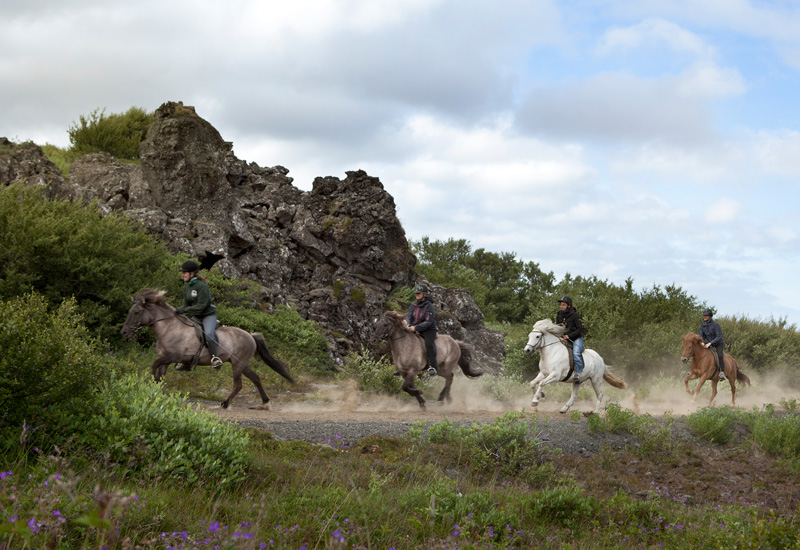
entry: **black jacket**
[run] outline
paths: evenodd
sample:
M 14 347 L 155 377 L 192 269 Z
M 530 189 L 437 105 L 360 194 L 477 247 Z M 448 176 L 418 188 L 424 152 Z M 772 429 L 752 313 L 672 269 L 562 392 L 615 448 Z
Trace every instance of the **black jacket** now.
M 564 311 L 559 310 L 556 319 L 556 324 L 564 324 L 566 328 L 565 334 L 569 336 L 570 340 L 574 341 L 583 336 L 584 331 L 580 316 L 575 308 L 569 308 Z
M 436 331 L 434 308 L 430 296 L 425 296 L 422 300 L 413 302 L 410 306 L 406 317 L 406 321 L 409 326 L 414 326 L 416 332 L 424 332 L 428 330 L 432 330 Z
M 703 339 L 705 343 L 709 343 L 713 346 L 724 344 L 722 333 L 720 326 L 717 322 L 710 318 L 708 321 L 703 321 L 700 326 L 699 335 Z

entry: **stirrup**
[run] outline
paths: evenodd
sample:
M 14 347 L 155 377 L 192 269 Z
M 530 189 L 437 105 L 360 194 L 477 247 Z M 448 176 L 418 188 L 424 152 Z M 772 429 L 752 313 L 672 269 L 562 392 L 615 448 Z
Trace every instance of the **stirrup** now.
M 211 366 L 215 369 L 219 370 L 223 364 L 223 362 L 220 358 L 216 356 L 212 356 L 211 361 Z
M 727 380 L 727 378 L 722 370 L 721 372 L 720 370 L 719 377 L 719 381 L 721 382 Z
M 438 371 L 432 366 L 429 366 L 427 370 L 427 375 L 431 377 L 437 376 L 438 375 Z
M 576 371 L 573 376 L 573 383 L 575 384 L 579 384 L 580 382 L 580 373 L 579 373 Z

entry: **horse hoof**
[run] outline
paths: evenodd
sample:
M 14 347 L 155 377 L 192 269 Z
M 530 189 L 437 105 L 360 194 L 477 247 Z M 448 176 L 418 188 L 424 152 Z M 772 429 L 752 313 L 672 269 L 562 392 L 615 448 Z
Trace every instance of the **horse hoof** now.
M 223 402 L 219 405 L 224 409 L 227 409 L 229 405 L 229 403 L 227 402 Z
M 569 409 L 562 409 L 558 412 L 560 412 L 560 414 L 566 414 L 568 410 Z
M 539 403 L 538 401 L 532 401 L 531 404 L 532 407 L 537 407 Z

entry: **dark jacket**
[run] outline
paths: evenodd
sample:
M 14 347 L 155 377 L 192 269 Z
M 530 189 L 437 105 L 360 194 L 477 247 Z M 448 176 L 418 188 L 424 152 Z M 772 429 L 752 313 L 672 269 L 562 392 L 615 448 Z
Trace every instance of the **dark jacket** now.
M 575 308 L 569 308 L 564 311 L 559 310 L 556 319 L 556 324 L 564 324 L 566 328 L 565 334 L 569 336 L 570 340 L 574 341 L 583 336 L 584 331 L 580 316 Z
M 422 300 L 413 302 L 410 306 L 406 317 L 406 321 L 409 326 L 414 326 L 416 332 L 424 332 L 430 330 L 436 331 L 435 316 L 432 300 L 429 296 L 425 296 Z
M 175 311 L 182 313 L 188 316 L 202 318 L 216 313 L 216 306 L 213 305 L 208 285 L 197 277 L 184 284 L 183 291 L 183 297 L 184 301 L 182 306 Z
M 709 343 L 713 346 L 716 346 L 720 344 L 724 344 L 722 333 L 719 323 L 711 319 L 701 322 L 699 333 L 699 336 L 703 339 L 705 343 Z

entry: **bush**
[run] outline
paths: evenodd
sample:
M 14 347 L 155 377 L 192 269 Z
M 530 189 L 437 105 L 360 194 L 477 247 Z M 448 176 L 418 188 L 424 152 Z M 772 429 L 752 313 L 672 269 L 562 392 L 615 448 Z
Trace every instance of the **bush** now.
M 160 384 L 131 375 L 118 377 L 114 376 L 104 383 L 94 403 L 93 415 L 72 428 L 80 434 L 79 440 L 107 456 L 111 460 L 133 470 L 140 471 L 144 477 L 181 480 L 193 483 L 202 480 L 211 481 L 219 491 L 245 478 L 249 438 L 245 432 L 205 411 L 199 411 L 185 405 L 183 396 L 163 394 Z
M 51 306 L 56 306 L 66 297 L 74 297 L 85 324 L 97 337 L 112 340 L 120 340 L 119 329 L 131 304 L 130 297 L 146 286 L 170 285 L 177 291 L 180 280 L 175 272 L 176 264 L 168 252 L 138 225 L 126 218 L 113 215 L 102 217 L 97 209 L 63 201 L 44 200 L 39 190 L 19 185 L 13 185 L 0 190 L 0 299 L 8 299 L 34 291 L 45 297 Z
M 38 425 L 39 421 L 47 422 L 74 409 L 84 408 L 96 386 L 102 379 L 103 371 L 95 343 L 89 336 L 76 309 L 75 300 L 65 300 L 52 312 L 48 311 L 48 301 L 40 295 L 29 294 L 24 296 L 0 302 L 0 404 L 0 426 Z
M 68 130 L 72 152 L 78 156 L 89 153 L 98 152 L 106 152 L 121 160 L 133 160 L 139 158 L 139 147 L 153 121 L 153 115 L 138 107 L 131 107 L 126 113 L 105 115 L 105 110 L 96 109 L 87 116 L 80 115 L 79 124 L 73 123 Z
M 357 381 L 359 390 L 366 392 L 396 394 L 402 392 L 402 377 L 394 376 L 395 366 L 386 357 L 376 358 L 363 349 L 358 353 L 352 353 L 346 358 L 344 368 L 346 375 L 351 376 Z
M 733 436 L 733 424 L 739 415 L 734 410 L 729 407 L 715 408 L 707 407 L 688 415 L 685 419 L 687 424 L 690 428 L 697 436 L 718 444 L 724 444 L 730 441 Z

